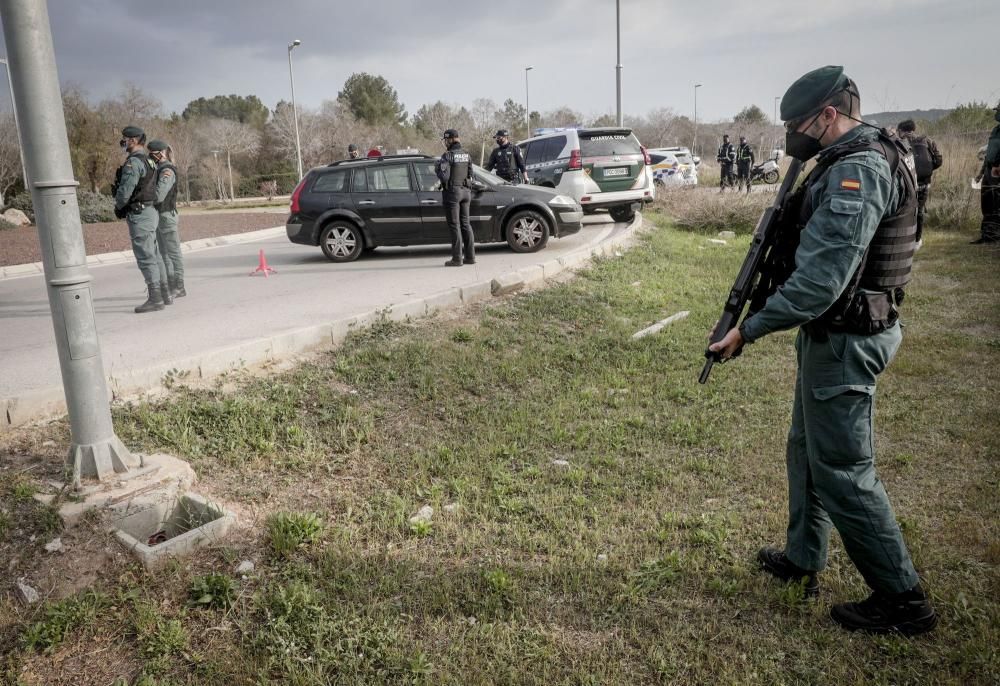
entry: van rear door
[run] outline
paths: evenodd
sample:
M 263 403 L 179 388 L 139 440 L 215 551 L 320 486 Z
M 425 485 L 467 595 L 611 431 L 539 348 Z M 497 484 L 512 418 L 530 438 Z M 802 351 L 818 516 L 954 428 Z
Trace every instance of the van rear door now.
M 583 165 L 585 172 L 598 186 L 602 192 L 626 191 L 632 189 L 644 171 L 644 156 L 640 145 L 630 129 L 601 129 L 592 131 L 580 130 L 579 135 Z

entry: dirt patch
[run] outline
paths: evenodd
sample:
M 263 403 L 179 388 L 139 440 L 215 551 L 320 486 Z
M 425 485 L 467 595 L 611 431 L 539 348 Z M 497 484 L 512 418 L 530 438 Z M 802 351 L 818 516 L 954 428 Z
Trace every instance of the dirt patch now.
M 179 223 L 181 240 L 185 241 L 250 232 L 282 225 L 286 216 L 273 212 L 230 213 L 181 215 Z M 36 262 L 41 260 L 37 231 L 33 225 L 3 231 L 0 240 L 0 267 Z M 83 228 L 87 256 L 132 249 L 125 221 L 107 223 L 85 224 Z

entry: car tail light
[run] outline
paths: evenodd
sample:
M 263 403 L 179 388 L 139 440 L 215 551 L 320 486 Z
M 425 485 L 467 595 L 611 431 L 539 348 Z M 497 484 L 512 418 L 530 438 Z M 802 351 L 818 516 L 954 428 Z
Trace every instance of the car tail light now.
M 582 158 L 580 149 L 572 149 L 567 169 L 570 170 L 579 170 L 583 168 L 582 162 Z
M 651 158 L 649 153 L 644 146 L 640 146 L 640 149 L 644 158 L 644 162 L 647 166 L 651 164 Z
M 305 183 L 305 178 L 303 178 L 295 188 L 291 197 L 290 206 L 290 212 L 297 215 L 300 211 L 299 199 Z

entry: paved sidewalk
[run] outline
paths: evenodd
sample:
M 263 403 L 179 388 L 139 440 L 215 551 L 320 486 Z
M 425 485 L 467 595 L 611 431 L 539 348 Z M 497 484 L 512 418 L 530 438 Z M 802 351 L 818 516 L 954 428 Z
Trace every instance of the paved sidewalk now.
M 236 367 L 277 360 L 311 348 L 330 347 L 340 342 L 351 329 L 365 325 L 384 315 L 397 319 L 419 316 L 536 285 L 599 254 L 613 253 L 627 242 L 641 224 L 640 215 L 632 225 L 614 224 L 602 215 L 589 218 L 580 234 L 552 241 L 537 254 L 517 254 L 502 244 L 480 247 L 476 264 L 456 269 L 442 266 L 451 251 L 446 245 L 423 248 L 383 248 L 352 263 L 334 264 L 325 259 L 319 249 L 292 244 L 282 234 L 186 253 L 185 280 L 189 295 L 161 312 L 136 315 L 132 308 L 146 298 L 143 283 L 134 263 L 96 263 L 91 267 L 95 308 L 106 372 L 114 398 L 131 397 L 161 387 L 164 376 L 175 370 L 206 379 Z M 52 324 L 42 275 L 0 280 L 0 430 L 66 411 Z M 277 272 L 269 278 L 248 275 L 256 267 L 260 248 Z

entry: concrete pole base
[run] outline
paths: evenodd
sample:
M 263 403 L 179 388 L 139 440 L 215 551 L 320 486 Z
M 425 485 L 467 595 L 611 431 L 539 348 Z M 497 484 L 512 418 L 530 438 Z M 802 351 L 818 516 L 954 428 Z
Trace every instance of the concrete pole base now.
M 100 443 L 84 445 L 72 443 L 67 458 L 67 465 L 70 470 L 73 489 L 79 491 L 82 487 L 83 479 L 94 479 L 101 482 L 114 478 L 119 478 L 133 469 L 141 467 L 143 463 L 141 457 L 132 454 L 115 434 L 109 439 Z

